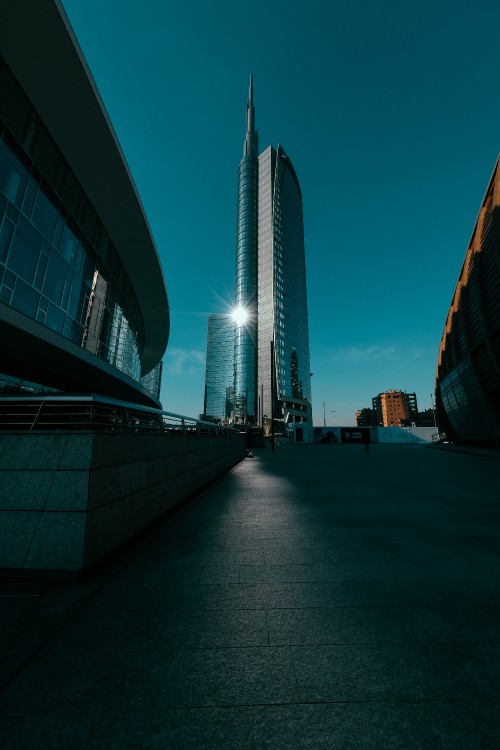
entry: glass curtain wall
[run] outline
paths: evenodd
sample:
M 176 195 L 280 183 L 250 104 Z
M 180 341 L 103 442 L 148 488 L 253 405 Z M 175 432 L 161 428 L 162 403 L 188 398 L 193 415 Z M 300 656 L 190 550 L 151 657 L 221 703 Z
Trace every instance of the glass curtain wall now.
M 204 412 L 204 418 L 220 421 L 231 417 L 233 409 L 234 393 L 234 346 L 235 324 L 231 315 L 209 315 L 208 328 L 206 366 Z
M 236 309 L 241 308 L 247 317 L 236 324 L 234 356 L 235 360 L 235 394 L 234 415 L 242 422 L 252 422 L 255 418 L 255 390 L 256 342 L 257 317 L 256 312 L 257 240 L 257 161 L 252 157 L 247 157 L 240 163 L 239 178 L 236 277 L 235 301 Z
M 104 360 L 137 381 L 142 381 L 141 363 L 144 337 L 142 317 L 134 291 L 117 252 L 91 204 L 59 150 L 5 64 L 2 62 L 0 77 L 0 301 L 44 325 Z M 151 385 L 158 391 L 159 368 Z
M 283 411 L 290 409 L 303 412 L 302 422 L 310 417 L 311 391 L 306 276 L 302 202 L 301 191 L 292 165 L 283 148 L 279 145 L 277 151 L 270 147 L 259 156 L 259 335 L 258 356 L 259 390 L 263 404 L 262 417 L 269 417 L 271 413 L 271 366 L 276 370 L 276 398 L 283 403 Z M 274 340 L 274 360 L 271 364 L 270 343 Z

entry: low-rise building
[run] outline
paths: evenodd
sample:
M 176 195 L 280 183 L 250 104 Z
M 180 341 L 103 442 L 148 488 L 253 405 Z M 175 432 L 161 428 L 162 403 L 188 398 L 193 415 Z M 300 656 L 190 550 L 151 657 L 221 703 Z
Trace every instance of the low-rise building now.
M 415 393 L 409 393 L 394 389 L 391 389 L 387 391 L 379 394 L 372 399 L 372 407 L 377 417 L 377 424 L 381 424 L 388 427 L 393 426 L 399 426 L 408 422 L 415 422 L 418 414 L 417 400 Z

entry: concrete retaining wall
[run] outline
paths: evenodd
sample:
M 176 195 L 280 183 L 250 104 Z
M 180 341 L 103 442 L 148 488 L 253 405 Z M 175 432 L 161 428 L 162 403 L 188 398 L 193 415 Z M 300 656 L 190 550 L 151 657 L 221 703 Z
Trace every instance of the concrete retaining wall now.
M 233 466 L 246 455 L 244 436 L 226 437 L 199 436 L 195 434 L 165 435 L 99 433 L 0 433 L 0 568 L 79 571 L 95 562 L 208 482 Z

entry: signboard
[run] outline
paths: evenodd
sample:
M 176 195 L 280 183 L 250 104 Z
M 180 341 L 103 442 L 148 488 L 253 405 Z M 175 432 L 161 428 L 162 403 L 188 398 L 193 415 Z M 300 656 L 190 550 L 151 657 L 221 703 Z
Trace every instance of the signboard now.
M 353 443 L 362 444 L 366 442 L 371 443 L 371 434 L 370 427 L 355 427 L 351 428 L 347 427 L 341 427 L 340 429 L 341 443 Z

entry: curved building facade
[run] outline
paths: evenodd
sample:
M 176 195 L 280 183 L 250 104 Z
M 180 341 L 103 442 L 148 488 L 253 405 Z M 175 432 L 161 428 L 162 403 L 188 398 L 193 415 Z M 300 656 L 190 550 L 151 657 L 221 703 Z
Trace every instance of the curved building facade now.
M 449 440 L 455 442 L 485 444 L 498 444 L 500 440 L 500 171 L 498 160 L 487 189 L 469 245 L 449 311 L 439 350 L 436 378 L 436 407 L 439 424 Z
M 0 359 L 0 388 L 3 392 L 34 393 L 53 391 L 94 393 L 158 407 L 162 357 L 168 340 L 169 316 L 167 296 L 160 263 L 148 223 L 123 155 L 92 78 L 59 0 L 41 0 L 29 4 L 29 14 L 23 11 L 22 4 L 10 3 L 2 10 L 0 74 L 0 328 L 2 339 Z

